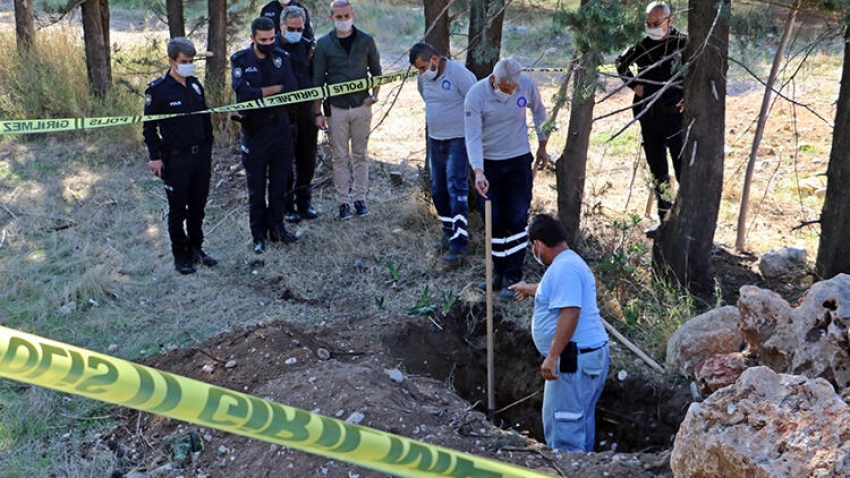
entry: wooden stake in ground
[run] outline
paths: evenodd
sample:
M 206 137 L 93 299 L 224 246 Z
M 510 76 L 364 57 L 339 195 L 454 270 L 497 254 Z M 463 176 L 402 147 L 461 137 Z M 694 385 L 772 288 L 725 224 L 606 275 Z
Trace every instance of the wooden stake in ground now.
M 495 419 L 495 403 L 494 384 L 495 380 L 494 367 L 494 338 L 493 315 L 493 300 L 492 277 L 493 273 L 492 254 L 492 207 L 490 199 L 485 201 L 485 273 L 486 295 L 486 323 L 487 345 L 487 385 L 488 407 L 487 417 L 491 421 Z

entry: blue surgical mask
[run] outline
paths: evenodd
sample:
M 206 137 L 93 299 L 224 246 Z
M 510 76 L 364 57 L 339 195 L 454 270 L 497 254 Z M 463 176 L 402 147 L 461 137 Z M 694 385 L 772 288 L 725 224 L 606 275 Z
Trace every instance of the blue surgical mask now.
M 348 20 L 340 21 L 334 21 L 334 25 L 336 30 L 340 32 L 345 33 L 349 32 L 352 28 L 353 24 L 353 18 Z
M 283 37 L 285 41 L 292 44 L 300 42 L 301 39 L 303 35 L 302 32 L 292 32 L 289 31 L 285 32 Z
M 194 75 L 195 70 L 195 66 L 192 62 L 187 64 L 178 64 L 176 69 L 178 74 L 182 77 L 186 78 Z

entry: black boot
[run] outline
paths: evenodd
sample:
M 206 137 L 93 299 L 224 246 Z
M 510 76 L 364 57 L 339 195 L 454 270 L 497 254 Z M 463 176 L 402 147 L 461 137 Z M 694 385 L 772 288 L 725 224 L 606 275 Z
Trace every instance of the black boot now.
M 194 246 L 190 249 L 192 250 L 192 254 L 193 264 L 201 263 L 208 267 L 212 267 L 218 264 L 218 260 L 206 254 L 200 246 Z
M 184 247 L 173 249 L 174 262 L 175 270 L 184 275 L 191 274 L 196 272 L 189 250 Z
M 295 242 L 299 239 L 296 235 L 289 232 L 284 228 L 280 228 L 279 230 L 275 231 L 270 231 L 269 236 L 269 241 L 274 242 L 291 243 Z

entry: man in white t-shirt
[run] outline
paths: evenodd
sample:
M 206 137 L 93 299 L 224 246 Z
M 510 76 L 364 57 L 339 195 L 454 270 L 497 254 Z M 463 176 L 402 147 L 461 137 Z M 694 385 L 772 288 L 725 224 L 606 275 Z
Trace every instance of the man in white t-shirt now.
M 432 198 L 443 229 L 443 238 L 439 245 L 446 250 L 442 257 L 443 262 L 451 267 L 459 265 L 466 253 L 468 241 L 468 176 L 469 170 L 464 131 L 464 102 L 468 91 L 477 81 L 476 77 L 462 64 L 438 55 L 434 48 L 428 43 L 416 43 L 410 50 L 409 58 L 411 65 L 419 71 L 417 88 L 425 103 L 426 109 L 427 139 L 430 153 L 429 164 Z
M 542 417 L 546 443 L 553 448 L 569 451 L 593 452 L 595 440 L 595 407 L 604 387 L 610 364 L 609 338 L 602 322 L 597 304 L 595 279 L 591 270 L 582 258 L 567 246 L 565 229 L 559 220 L 550 215 L 541 214 L 534 217 L 528 227 L 528 239 L 534 258 L 547 268 L 539 284 L 517 283 L 510 287 L 518 301 L 534 296 L 532 335 L 536 348 L 545 358 L 541 365 L 541 373 L 545 381 Z

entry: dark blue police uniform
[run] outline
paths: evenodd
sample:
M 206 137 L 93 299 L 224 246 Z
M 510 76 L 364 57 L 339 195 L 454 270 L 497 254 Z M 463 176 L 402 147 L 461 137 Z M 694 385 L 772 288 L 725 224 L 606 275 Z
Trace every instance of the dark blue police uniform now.
M 313 219 L 317 215 L 311 206 L 312 190 L 311 184 L 315 174 L 318 130 L 315 125 L 314 101 L 306 101 L 293 105 L 295 119 L 294 140 L 295 174 L 290 177 L 287 190 L 291 191 L 287 196 L 286 208 L 288 221 L 297 222 L 302 218 Z M 290 56 L 290 60 L 299 89 L 312 88 L 313 58 L 315 47 L 315 41 L 303 38 L 297 43 L 286 43 L 279 34 L 276 41 Z
M 249 201 L 249 213 L 250 227 L 256 252 L 262 252 L 267 234 L 272 241 L 292 242 L 296 238 L 285 231 L 283 220 L 286 187 L 293 165 L 293 146 L 289 106 L 279 106 L 246 111 L 243 115 L 241 148 L 243 165 L 246 171 Z M 239 103 L 262 98 L 262 87 L 277 85 L 283 85 L 283 92 L 297 90 L 297 84 L 291 67 L 288 53 L 277 47 L 270 54 L 261 59 L 256 56 L 252 46 L 231 55 L 232 75 L 232 85 Z M 266 184 L 268 184 L 268 204 L 266 200 Z
M 194 272 L 192 262 L 206 258 L 201 249 L 204 238 L 202 228 L 211 175 L 211 149 L 213 138 L 211 118 L 209 114 L 190 115 L 143 123 L 143 134 L 151 161 L 161 159 L 164 164 L 161 177 L 164 183 L 169 205 L 168 228 L 176 267 L 180 261 L 189 261 L 187 266 L 179 271 L 185 273 Z M 196 77 L 187 77 L 185 86 L 181 84 L 169 73 L 149 84 L 145 94 L 144 115 L 150 115 L 194 112 L 207 109 L 203 88 Z

